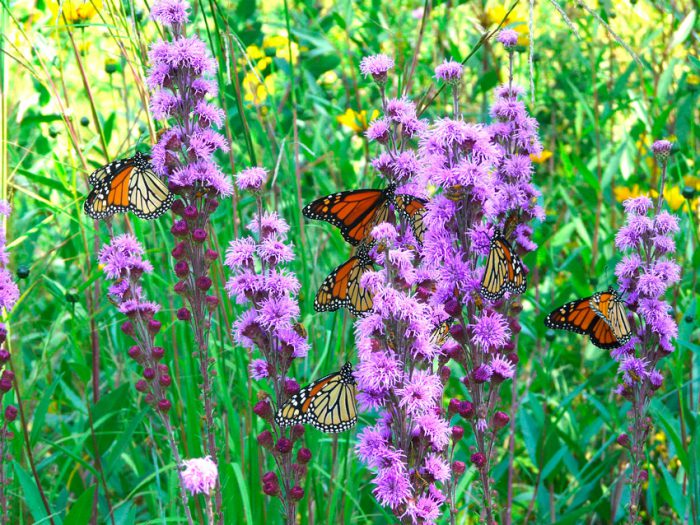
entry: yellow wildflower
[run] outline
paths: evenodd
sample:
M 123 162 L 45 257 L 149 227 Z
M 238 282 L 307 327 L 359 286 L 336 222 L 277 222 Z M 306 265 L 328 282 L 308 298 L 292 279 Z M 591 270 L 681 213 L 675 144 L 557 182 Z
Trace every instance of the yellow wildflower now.
M 517 9 L 510 12 L 507 18 L 504 19 L 510 8 L 504 5 L 496 5 L 488 8 L 480 20 L 486 27 L 498 25 L 503 21 L 503 29 L 512 24 L 514 25 L 509 28 L 515 30 L 518 34 L 518 38 L 517 45 L 525 47 L 529 46 L 529 29 L 527 17 Z
M 250 72 L 245 75 L 243 80 L 244 100 L 248 102 L 251 102 L 256 105 L 260 105 L 266 100 L 269 95 L 274 93 L 274 74 L 268 75 L 261 81 L 260 76 L 254 72 Z
M 666 187 L 664 190 L 664 198 L 671 210 L 676 211 L 682 207 L 686 199 L 681 195 L 681 190 L 677 185 L 672 187 Z
M 326 86 L 330 86 L 334 84 L 338 81 L 338 76 L 336 72 L 331 70 L 325 72 L 318 78 L 317 82 L 321 84 Z
M 275 49 L 275 56 L 278 58 L 283 59 L 289 62 L 290 60 L 290 50 L 291 52 L 291 64 L 297 64 L 299 53 L 299 48 L 296 42 L 292 41 L 290 42 L 286 36 L 280 35 L 265 36 L 262 43 L 263 48 L 271 48 Z
M 554 153 L 544 148 L 541 153 L 537 154 L 530 154 L 531 161 L 538 164 L 542 164 L 552 157 L 553 154 Z
M 368 122 L 367 111 L 364 110 L 357 112 L 349 107 L 343 115 L 336 117 L 337 122 L 349 128 L 357 133 L 362 133 L 367 130 L 369 121 L 376 119 L 379 115 L 379 111 L 374 109 Z
M 246 55 L 251 61 L 255 61 L 266 57 L 264 51 L 258 46 L 253 44 L 246 48 Z
M 693 175 L 688 175 L 683 178 L 685 186 L 691 187 L 692 188 L 697 191 L 700 191 L 700 177 L 692 176 Z
M 700 75 L 692 74 L 688 74 L 687 79 L 687 83 L 692 85 L 696 85 L 700 84 Z
M 617 202 L 623 202 L 630 198 L 635 198 L 640 196 L 641 192 L 638 184 L 636 184 L 631 188 L 620 186 L 615 186 L 614 191 L 615 198 Z
M 49 0 L 48 6 L 55 20 L 62 24 L 64 22 L 70 24 L 87 22 L 91 18 L 97 14 L 102 7 L 102 0 Z

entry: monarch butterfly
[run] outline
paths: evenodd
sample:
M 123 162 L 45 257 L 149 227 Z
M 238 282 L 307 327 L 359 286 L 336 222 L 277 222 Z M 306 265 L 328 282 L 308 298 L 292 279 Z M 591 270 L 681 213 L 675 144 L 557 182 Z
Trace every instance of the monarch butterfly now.
M 278 411 L 275 417 L 276 423 L 282 427 L 297 424 L 310 424 L 323 432 L 334 433 L 345 431 L 354 426 L 357 420 L 356 405 L 356 383 L 352 373 L 352 364 L 348 362 L 341 367 L 340 371 L 328 375 L 317 380 L 303 388 L 284 403 Z
M 387 220 L 390 210 L 389 205 L 393 204 L 412 226 L 417 240 L 421 242 L 424 229 L 422 222 L 422 218 L 425 201 L 408 195 L 395 195 L 396 185 L 392 183 L 384 189 L 364 189 L 340 192 L 320 198 L 305 206 L 302 212 L 304 216 L 310 219 L 326 221 L 340 229 L 344 239 L 352 245 L 357 245 L 366 240 L 374 226 Z
M 88 180 L 93 189 L 89 194 L 84 204 L 84 210 L 87 215 L 95 219 L 101 219 L 117 213 L 129 211 L 133 212 L 137 217 L 145 219 L 154 219 L 162 215 L 170 206 L 174 199 L 165 182 L 154 173 L 149 157 L 137 151 L 133 157 L 126 159 L 120 159 L 106 165 L 90 174 Z
M 522 294 L 526 289 L 526 279 L 521 261 L 499 229 L 496 229 L 495 233 L 490 242 L 490 249 L 481 285 L 481 294 L 486 298 L 492 301 L 498 300 L 508 291 L 514 294 Z
M 592 296 L 567 303 L 550 313 L 545 319 L 545 325 L 549 328 L 562 329 L 581 334 L 589 335 L 592 343 L 599 348 L 608 349 L 619 348 L 631 339 L 631 327 L 621 297 L 611 286 L 607 291 L 596 293 Z
M 358 248 L 355 254 L 350 259 L 333 270 L 322 283 L 315 298 L 314 307 L 317 312 L 334 311 L 345 306 L 354 316 L 359 316 L 371 310 L 373 305 L 373 299 L 370 291 L 360 286 L 360 279 L 365 272 L 373 269 L 373 259 L 368 255 L 373 243 L 363 243 Z
M 454 320 L 453 318 L 448 318 L 440 323 L 432 330 L 430 338 L 430 342 L 439 348 L 445 343 L 449 334 L 450 328 Z

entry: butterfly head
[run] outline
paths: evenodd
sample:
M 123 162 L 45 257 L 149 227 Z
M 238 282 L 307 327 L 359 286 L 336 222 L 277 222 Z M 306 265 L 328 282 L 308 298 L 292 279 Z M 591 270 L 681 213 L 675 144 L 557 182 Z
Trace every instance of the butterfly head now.
M 355 384 L 353 373 L 352 363 L 348 361 L 342 366 L 340 372 L 342 381 L 352 384 Z

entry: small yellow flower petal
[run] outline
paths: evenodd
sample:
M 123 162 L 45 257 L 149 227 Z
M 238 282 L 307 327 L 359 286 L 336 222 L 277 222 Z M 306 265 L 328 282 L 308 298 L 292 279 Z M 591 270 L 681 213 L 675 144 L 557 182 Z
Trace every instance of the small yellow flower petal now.
M 542 164 L 552 157 L 553 153 L 545 148 L 541 153 L 537 154 L 530 154 L 531 161 L 538 164 Z

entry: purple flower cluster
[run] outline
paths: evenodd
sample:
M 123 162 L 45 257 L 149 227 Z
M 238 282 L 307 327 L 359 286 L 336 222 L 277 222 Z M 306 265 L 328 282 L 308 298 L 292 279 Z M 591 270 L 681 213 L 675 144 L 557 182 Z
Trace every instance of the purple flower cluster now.
M 115 238 L 101 249 L 98 258 L 107 279 L 113 281 L 108 290 L 110 301 L 117 306 L 118 310 L 129 318 L 121 326 L 121 331 L 134 340 L 135 344 L 129 348 L 128 355 L 142 367 L 142 378 L 137 381 L 136 390 L 145 394 L 145 401 L 162 413 L 167 413 L 171 407 L 171 402 L 167 396 L 167 389 L 173 383 L 167 365 L 161 362 L 165 354 L 164 347 L 155 346 L 155 338 L 163 325 L 153 317 L 161 309 L 159 304 L 145 300 L 140 282 L 143 274 L 152 272 L 153 268 L 149 262 L 143 258 L 144 254 L 143 248 L 136 238 L 128 234 L 123 234 Z
M 376 55 L 368 56 L 363 58 L 360 64 L 360 70 L 363 75 L 372 77 L 377 84 L 382 85 L 386 83 L 388 71 L 392 69 L 395 64 L 393 59 L 383 54 L 378 54 Z
M 442 409 L 443 383 L 450 376 L 433 373 L 434 367 L 444 353 L 431 337 L 434 328 L 446 314 L 438 315 L 426 301 L 427 296 L 411 292 L 432 279 L 430 273 L 417 267 L 416 253 L 404 246 L 404 241 L 393 225 L 384 222 L 373 229 L 372 236 L 383 248 L 374 256 L 384 269 L 374 272 L 365 272 L 360 285 L 373 291 L 374 307 L 370 314 L 358 320 L 355 325 L 359 364 L 355 375 L 359 391 L 358 400 L 362 407 L 380 410 L 380 418 L 376 425 L 365 428 L 359 437 L 357 452 L 361 460 L 376 472 L 373 482 L 375 496 L 382 505 L 390 507 L 397 517 L 411 519 L 415 523 L 433 523 L 440 514 L 438 509 L 447 499 L 441 488 L 450 479 L 452 470 L 446 456 L 451 437 L 451 431 Z
M 218 257 L 218 253 L 208 247 L 210 217 L 218 207 L 220 198 L 233 195 L 233 185 L 220 169 L 213 156 L 218 151 L 228 151 L 229 145 L 224 136 L 214 129 L 222 125 L 225 116 L 222 110 L 207 99 L 217 94 L 217 84 L 211 78 L 216 71 L 216 64 L 205 43 L 197 35 L 187 36 L 185 26 L 189 16 L 189 3 L 185 0 L 157 0 L 152 7 L 152 17 L 167 28 L 168 39 L 159 41 L 152 45 L 149 52 L 151 67 L 147 81 L 154 93 L 151 99 L 151 111 L 156 119 L 169 120 L 170 125 L 153 148 L 151 155 L 154 168 L 159 174 L 168 178 L 170 190 L 181 197 L 172 204 L 172 211 L 178 216 L 170 230 L 177 242 L 172 252 L 175 261 L 174 270 L 178 280 L 174 290 L 184 299 L 186 305 L 177 310 L 177 318 L 191 325 L 198 351 L 199 369 L 203 382 L 202 394 L 205 416 L 206 449 L 213 462 L 217 464 L 217 448 L 214 436 L 214 404 L 212 400 L 212 384 L 209 339 L 212 311 L 218 306 L 219 298 L 211 292 L 212 283 L 208 268 Z M 216 490 L 216 515 L 221 516 L 221 493 Z
M 6 496 L 5 488 L 11 483 L 5 468 L 8 455 L 8 441 L 14 437 L 14 433 L 9 429 L 9 425 L 17 418 L 18 408 L 12 404 L 7 404 L 3 399 L 5 395 L 11 392 L 15 376 L 11 368 L 11 355 L 6 345 L 8 333 L 5 323 L 0 323 L 0 364 L 3 368 L 0 378 L 0 406 L 7 405 L 4 411 L 0 428 L 0 513 L 4 516 L 9 516 L 9 500 Z M 6 202 L 0 199 L 0 313 L 8 313 L 18 301 L 20 294 L 19 289 L 7 267 L 9 260 L 6 244 L 5 218 L 9 217 L 12 207 Z
M 630 509 L 631 523 L 636 519 L 644 482 L 648 479 L 648 473 L 644 468 L 646 444 L 652 428 L 652 423 L 647 414 L 650 398 L 663 384 L 663 374 L 656 368 L 660 359 L 674 351 L 673 341 L 678 333 L 678 327 L 671 313 L 671 305 L 664 299 L 668 288 L 680 280 L 681 268 L 672 258 L 675 248 L 674 235 L 680 230 L 676 217 L 661 209 L 663 204 L 663 190 L 668 160 L 673 145 L 669 141 L 661 140 L 655 142 L 652 149 L 662 169 L 659 197 L 655 205 L 649 197 L 643 196 L 627 200 L 623 203 L 627 220 L 617 233 L 615 241 L 619 250 L 626 253 L 616 267 L 615 273 L 618 278 L 619 290 L 625 295 L 628 309 L 637 314 L 639 322 L 634 328 L 634 335 L 627 344 L 613 351 L 613 357 L 618 361 L 621 380 L 616 392 L 631 402 L 629 430 L 618 437 L 618 443 L 628 449 L 632 463 Z
M 274 398 L 261 400 L 254 406 L 254 412 L 268 424 L 271 430 L 264 430 L 257 438 L 259 444 L 275 457 L 280 475 L 270 471 L 263 476 L 263 491 L 266 495 L 280 497 L 287 515 L 293 518 L 297 502 L 303 497 L 304 491 L 300 484 L 305 476 L 312 452 L 303 447 L 298 449 L 295 462 L 292 453 L 295 445 L 304 435 L 304 425 L 293 425 L 288 435 L 275 421 L 275 413 L 288 397 L 298 392 L 300 388 L 297 382 L 287 375 L 293 360 L 307 356 L 309 345 L 302 327 L 297 321 L 300 312 L 296 297 L 300 289 L 300 283 L 293 273 L 285 269 L 285 265 L 294 259 L 293 247 L 287 242 L 288 224 L 274 212 L 268 213 L 263 211 L 262 199 L 259 191 L 266 177 L 266 171 L 261 168 L 249 168 L 235 176 L 240 189 L 255 192 L 257 211 L 247 228 L 250 234 L 233 240 L 226 251 L 225 264 L 232 272 L 225 286 L 229 296 L 248 307 L 233 323 L 233 335 L 237 343 L 250 350 L 257 348 L 262 357 L 252 360 L 249 368 L 251 377 L 256 380 L 267 379 L 272 386 Z

